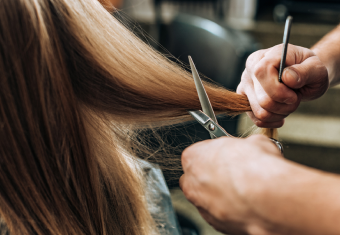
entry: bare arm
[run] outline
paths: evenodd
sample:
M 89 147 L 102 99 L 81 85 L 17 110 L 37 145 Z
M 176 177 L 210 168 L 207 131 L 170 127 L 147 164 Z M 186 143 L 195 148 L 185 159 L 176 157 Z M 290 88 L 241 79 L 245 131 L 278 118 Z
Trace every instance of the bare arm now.
M 265 223 L 268 227 L 264 229 L 268 234 L 311 235 L 317 235 L 322 234 L 326 235 L 335 234 L 340 234 L 340 176 L 319 171 L 309 168 L 284 160 L 285 162 L 280 167 L 283 171 L 277 174 L 273 173 L 271 177 L 261 182 L 265 185 L 257 196 L 250 200 L 254 210 L 259 215 L 269 221 Z
M 340 83 L 340 24 L 339 26 L 329 33 L 319 41 L 316 45 L 312 47 L 312 51 L 317 55 L 326 67 L 328 71 L 330 84 L 332 86 Z

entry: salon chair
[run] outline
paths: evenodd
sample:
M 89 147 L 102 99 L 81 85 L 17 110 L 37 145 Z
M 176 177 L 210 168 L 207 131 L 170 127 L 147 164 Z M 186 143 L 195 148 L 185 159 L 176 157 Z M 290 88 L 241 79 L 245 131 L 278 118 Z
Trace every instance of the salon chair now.
M 202 73 L 227 89 L 236 90 L 238 84 L 245 66 L 245 61 L 250 54 L 259 48 L 259 44 L 254 41 L 249 35 L 243 32 L 224 27 L 212 21 L 196 16 L 185 14 L 178 14 L 172 21 L 166 24 L 162 24 L 162 33 L 160 37 L 160 44 L 175 57 L 180 60 L 188 64 L 188 55 L 191 55 L 198 71 Z
M 214 13 L 214 20 L 222 21 L 225 16 L 225 9 L 224 4 L 227 0 L 153 0 L 154 5 L 155 17 L 155 21 L 150 30 L 150 34 L 158 43 L 162 34 L 162 26 L 161 28 L 162 20 L 162 3 L 166 3 L 179 6 L 178 11 L 181 12 L 188 12 L 188 11 L 192 14 L 197 16 L 206 17 L 204 13 L 208 7 L 213 7 Z M 157 43 L 152 45 L 157 49 L 159 49 Z

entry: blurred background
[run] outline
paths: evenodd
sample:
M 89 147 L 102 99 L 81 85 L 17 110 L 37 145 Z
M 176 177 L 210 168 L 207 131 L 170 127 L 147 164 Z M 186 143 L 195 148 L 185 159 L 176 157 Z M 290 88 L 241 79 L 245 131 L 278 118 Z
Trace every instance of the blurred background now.
M 267 48 L 282 43 L 285 19 L 289 15 L 294 17 L 290 40 L 292 44 L 309 48 L 340 23 L 340 0 L 168 0 L 112 0 L 120 10 L 115 14 L 124 22 L 140 37 L 156 49 L 167 55 L 171 54 L 178 59 L 188 64 L 187 56 L 191 55 L 199 71 L 214 81 L 231 90 L 235 90 L 238 84 L 248 56 L 258 49 Z M 285 157 L 292 160 L 308 166 L 340 174 L 340 86 L 330 89 L 322 98 L 308 103 L 302 103 L 296 112 L 288 117 L 284 126 L 279 131 L 280 137 L 285 149 Z M 195 208 L 186 201 L 174 182 L 170 182 L 165 171 L 165 176 L 171 189 L 173 200 L 184 234 L 201 234 L 208 235 L 219 234 L 201 219 Z M 209 138 L 208 133 L 195 123 L 191 122 L 180 125 L 167 132 L 169 142 L 174 145 L 180 145 L 184 147 L 194 141 Z M 245 114 L 235 118 L 219 117 L 219 123 L 230 133 L 234 135 L 241 135 L 254 128 Z

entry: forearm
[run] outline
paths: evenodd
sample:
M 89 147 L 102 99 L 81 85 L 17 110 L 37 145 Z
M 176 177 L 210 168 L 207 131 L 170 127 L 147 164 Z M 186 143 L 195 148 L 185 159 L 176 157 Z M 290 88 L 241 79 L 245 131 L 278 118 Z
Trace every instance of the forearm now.
M 271 174 L 271 178 L 264 178 L 265 189 L 255 198 L 253 202 L 255 212 L 267 222 L 260 225 L 269 234 L 309 235 L 330 234 L 340 234 L 340 177 L 298 165 L 287 161 L 287 164 L 283 164 L 282 168 L 278 169 L 276 174 Z
M 324 37 L 315 45 L 311 48 L 317 55 L 324 64 L 326 67 L 328 71 L 330 84 L 332 86 L 340 83 L 340 24 L 339 26 L 329 33 Z

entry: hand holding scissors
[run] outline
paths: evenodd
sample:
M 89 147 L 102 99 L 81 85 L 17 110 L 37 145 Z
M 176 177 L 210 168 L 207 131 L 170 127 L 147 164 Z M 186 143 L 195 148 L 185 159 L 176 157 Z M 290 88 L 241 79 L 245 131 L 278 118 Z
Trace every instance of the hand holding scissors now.
M 191 57 L 189 55 L 189 60 L 192 72 L 199 98 L 202 108 L 203 112 L 199 110 L 188 111 L 210 134 L 212 139 L 224 136 L 233 137 L 225 131 L 218 123 L 214 112 L 209 99 L 205 90 L 202 82 L 194 64 Z M 271 139 L 278 149 L 283 153 L 283 148 L 281 143 L 275 139 Z

